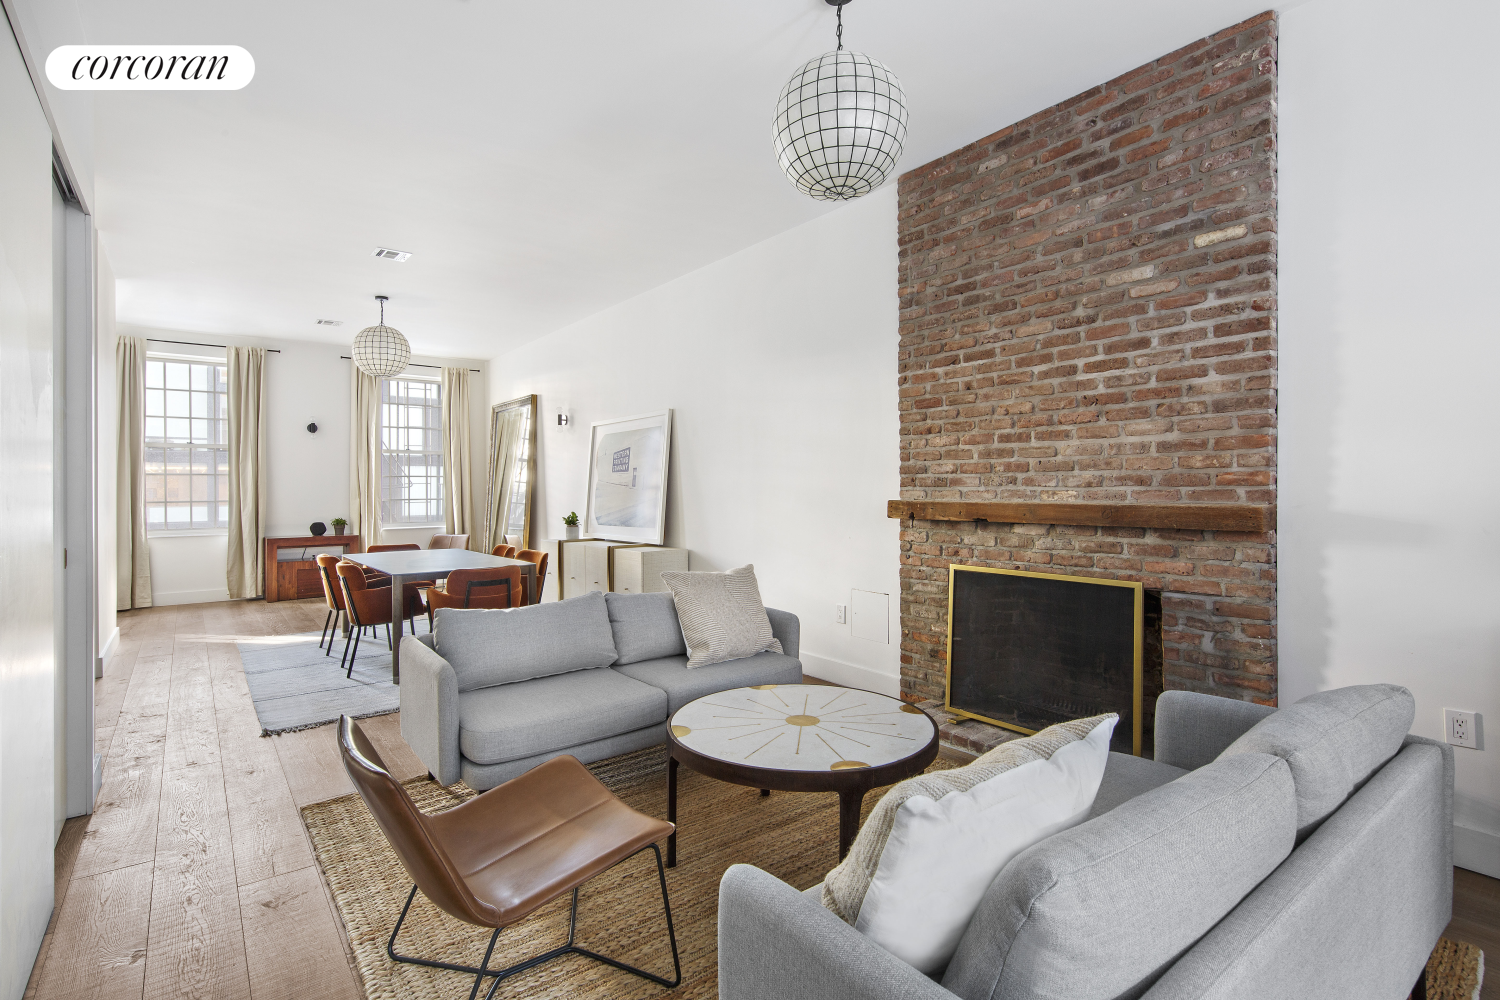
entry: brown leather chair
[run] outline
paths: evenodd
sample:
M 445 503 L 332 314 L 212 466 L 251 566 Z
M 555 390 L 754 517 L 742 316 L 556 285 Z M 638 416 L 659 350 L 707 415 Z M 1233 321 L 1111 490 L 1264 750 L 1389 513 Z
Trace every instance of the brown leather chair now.
M 637 812 L 620 801 L 574 757 L 561 755 L 452 809 L 432 815 L 423 815 L 388 770 L 361 728 L 346 715 L 339 723 L 340 753 L 351 780 L 414 884 L 386 946 L 392 960 L 475 975 L 469 999 L 474 1000 L 485 977 L 496 977 L 485 998 L 491 1000 L 503 979 L 557 957 L 575 952 L 672 989 L 681 983 L 681 969 L 658 842 L 673 832 L 673 824 Z M 580 885 L 649 847 L 654 851 L 674 964 L 674 978 L 669 980 L 575 945 L 574 938 Z M 494 929 L 481 964 L 478 968 L 398 954 L 393 946 L 419 888 L 440 909 L 463 922 Z M 487 967 L 501 929 L 516 923 L 570 890 L 573 898 L 568 943 L 502 970 Z
M 516 546 L 514 546 L 502 543 L 494 547 L 492 551 L 493 556 L 506 558 L 514 558 L 517 550 Z
M 429 541 L 428 549 L 466 549 L 468 545 L 469 534 L 434 534 Z
M 338 576 L 351 629 L 346 639 L 344 655 L 341 659 L 340 667 L 349 666 L 345 677 L 351 677 L 362 632 L 365 627 L 374 627 L 382 624 L 387 625 L 387 639 L 390 646 L 391 601 L 392 597 L 389 581 L 383 586 L 371 586 L 364 576 L 363 567 L 346 560 L 337 563 L 335 569 Z M 405 616 L 411 619 L 420 608 L 420 599 L 409 589 L 414 585 L 408 585 L 405 597 Z M 353 644 L 352 656 L 349 649 L 351 640 Z
M 529 561 L 536 564 L 536 585 L 534 594 L 528 594 L 528 604 L 540 604 L 548 565 L 548 553 L 538 550 L 521 549 L 515 553 L 514 558 Z
M 409 605 L 415 602 L 417 612 L 421 610 L 421 596 L 422 591 L 435 585 L 435 580 L 422 580 L 405 583 L 406 592 L 405 597 Z M 401 543 L 399 544 L 378 544 L 367 547 L 366 552 L 373 553 L 392 551 L 421 551 L 421 547 L 415 543 Z M 380 586 L 379 580 L 389 581 L 389 576 L 367 568 L 363 571 L 372 586 Z M 414 621 L 411 630 L 415 634 Z
M 325 553 L 315 556 L 325 597 L 329 610 L 325 618 L 325 622 L 319 648 L 324 648 L 324 640 L 327 640 L 325 656 L 331 655 L 333 637 L 330 633 L 330 623 L 335 634 L 340 624 L 340 617 L 343 615 L 347 629 L 347 618 L 341 585 L 337 581 L 335 568 L 341 557 Z M 389 579 L 385 578 L 384 584 L 378 581 L 369 583 L 370 588 L 389 587 Z
M 463 608 L 504 609 L 521 606 L 524 602 L 522 566 L 510 566 L 499 568 L 455 570 L 446 578 L 443 587 L 431 587 L 424 591 L 430 632 L 434 611 L 439 608 Z

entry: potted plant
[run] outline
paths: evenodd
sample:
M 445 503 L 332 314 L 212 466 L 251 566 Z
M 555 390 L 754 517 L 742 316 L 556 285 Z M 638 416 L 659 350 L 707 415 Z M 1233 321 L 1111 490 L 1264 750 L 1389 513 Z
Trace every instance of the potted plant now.
M 579 538 L 579 519 L 576 512 L 572 512 L 563 518 L 563 522 L 565 526 L 565 540 L 575 540 Z
M 345 534 L 345 529 L 348 523 L 347 520 L 341 517 L 332 518 L 329 523 L 333 526 L 335 534 L 341 536 Z

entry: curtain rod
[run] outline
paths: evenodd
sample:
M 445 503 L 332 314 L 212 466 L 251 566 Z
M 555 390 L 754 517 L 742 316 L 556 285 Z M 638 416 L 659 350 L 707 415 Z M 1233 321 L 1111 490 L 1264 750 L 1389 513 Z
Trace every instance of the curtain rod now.
M 227 349 L 227 345 L 210 344 L 206 343 L 177 341 L 178 340 L 166 340 L 155 338 L 147 338 L 148 342 L 185 345 L 188 346 L 199 346 L 215 348 Z M 281 353 L 281 349 L 271 349 L 267 348 L 266 351 L 274 353 Z
M 441 370 L 444 366 L 428 365 L 413 363 L 408 363 L 408 367 L 415 367 L 432 368 Z M 468 371 L 472 373 L 482 373 L 482 370 L 476 369 L 469 369 Z M 341 356 L 341 359 L 346 360 L 353 360 L 350 356 Z

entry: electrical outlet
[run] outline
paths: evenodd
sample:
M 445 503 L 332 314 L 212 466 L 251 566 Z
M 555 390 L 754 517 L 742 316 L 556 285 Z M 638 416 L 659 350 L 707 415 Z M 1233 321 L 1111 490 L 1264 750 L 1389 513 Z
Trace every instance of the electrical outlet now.
M 838 624 L 845 624 L 847 621 L 847 606 L 840 604 L 835 606 L 835 622 Z
M 1445 741 L 1451 745 L 1479 749 L 1479 737 L 1477 725 L 1476 713 L 1450 709 L 1444 709 Z

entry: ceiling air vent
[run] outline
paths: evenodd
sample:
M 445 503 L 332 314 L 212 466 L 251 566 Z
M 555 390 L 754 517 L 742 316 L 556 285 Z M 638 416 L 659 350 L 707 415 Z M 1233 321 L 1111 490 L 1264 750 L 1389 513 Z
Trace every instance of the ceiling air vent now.
M 411 253 L 387 248 L 376 248 L 373 253 L 374 256 L 392 260 L 399 262 L 404 262 L 410 258 Z
M 327 319 L 316 319 L 316 325 L 333 326 L 337 326 L 342 325 L 343 321 Z

